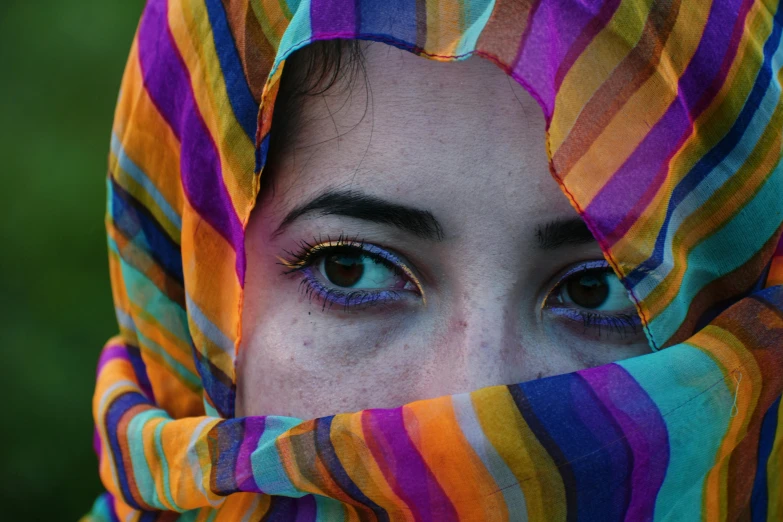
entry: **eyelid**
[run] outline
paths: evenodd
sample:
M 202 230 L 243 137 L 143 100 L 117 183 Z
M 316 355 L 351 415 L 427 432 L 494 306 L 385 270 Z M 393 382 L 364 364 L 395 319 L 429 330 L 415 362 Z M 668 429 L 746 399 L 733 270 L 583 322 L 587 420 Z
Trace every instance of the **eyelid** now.
M 557 275 L 557 280 L 547 293 L 541 305 L 541 310 L 542 312 L 550 303 L 552 296 L 560 289 L 567 279 L 575 275 L 595 270 L 612 270 L 612 275 L 615 275 L 609 263 L 604 260 L 595 260 L 578 263 L 571 266 L 558 276 Z
M 330 239 L 312 244 L 305 242 L 301 243 L 302 253 L 298 254 L 287 252 L 295 260 L 293 261 L 277 256 L 278 262 L 289 269 L 288 273 L 300 270 L 309 266 L 324 253 L 340 248 L 351 249 L 378 259 L 387 264 L 392 268 L 400 271 L 415 286 L 425 305 L 426 305 L 426 297 L 420 280 L 400 257 L 384 248 L 370 243 L 345 238 L 341 236 L 334 240 Z

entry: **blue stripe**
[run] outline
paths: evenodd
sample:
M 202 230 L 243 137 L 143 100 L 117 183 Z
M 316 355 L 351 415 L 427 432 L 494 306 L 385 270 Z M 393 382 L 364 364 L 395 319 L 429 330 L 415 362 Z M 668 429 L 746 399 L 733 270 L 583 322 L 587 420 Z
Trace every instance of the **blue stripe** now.
M 357 32 L 364 36 L 382 36 L 392 38 L 396 41 L 405 43 L 408 49 L 417 41 L 416 0 L 398 0 L 391 2 L 383 0 L 357 2 L 358 13 Z
M 109 211 L 115 226 L 130 240 L 147 253 L 173 278 L 182 285 L 184 279 L 180 248 L 160 226 L 158 222 L 141 203 L 128 193 L 114 180 L 110 178 L 108 184 L 110 202 Z
M 131 507 L 135 509 L 141 509 L 141 507 L 134 498 L 131 492 L 127 477 L 128 472 L 126 471 L 120 444 L 118 439 L 117 428 L 120 421 L 125 413 L 131 408 L 140 404 L 149 404 L 147 399 L 138 393 L 132 392 L 127 392 L 114 399 L 106 414 L 105 421 L 105 427 L 114 462 L 117 477 L 124 502 Z
M 385 510 L 368 497 L 364 493 L 354 482 L 347 473 L 335 451 L 331 441 L 331 427 L 334 416 L 316 419 L 316 450 L 318 455 L 322 460 L 327 468 L 331 477 L 344 492 L 358 503 L 357 510 L 360 515 L 369 515 L 363 508 L 370 510 L 374 515 L 374 520 L 381 522 L 389 522 L 389 516 Z
M 209 452 L 213 462 L 213 468 L 211 482 L 214 481 L 213 493 L 223 496 L 240 491 L 235 476 L 235 470 L 241 445 L 245 434 L 244 418 L 226 420 L 215 426 L 208 434 Z
M 766 522 L 769 503 L 769 494 L 767 482 L 767 477 L 768 471 L 767 467 L 768 461 L 772 451 L 776 435 L 778 420 L 778 412 L 781 402 L 781 398 L 779 397 L 767 411 L 762 422 L 759 440 L 758 460 L 755 479 L 751 499 L 751 518 L 752 522 Z
M 599 520 L 603 522 L 622 521 L 630 498 L 630 493 L 627 489 L 633 468 L 633 455 L 619 426 L 589 385 L 580 375 L 574 373 L 537 380 L 508 387 L 520 412 L 536 436 L 550 455 L 561 474 L 566 492 L 567 520 Z M 611 487 L 593 487 L 597 484 L 611 485 Z
M 142 169 L 135 164 L 127 154 L 115 133 L 112 133 L 111 142 L 111 151 L 117 158 L 119 167 L 143 188 L 150 196 L 156 205 L 170 222 L 179 230 L 183 227 L 180 215 L 175 211 Z
M 675 188 L 669 201 L 666 216 L 657 238 L 653 252 L 650 257 L 626 276 L 625 281 L 629 288 L 634 287 L 662 263 L 668 227 L 673 213 L 681 202 L 706 178 L 708 174 L 730 154 L 741 140 L 760 105 L 761 101 L 768 89 L 772 80 L 771 60 L 779 46 L 781 40 L 783 17 L 783 10 L 778 9 L 775 15 L 773 29 L 764 47 L 764 60 L 753 88 L 737 120 L 727 135 L 699 161 Z
M 221 0 L 205 0 L 217 55 L 222 71 L 230 104 L 237 120 L 251 141 L 255 143 L 255 135 L 257 123 L 258 106 L 248 85 L 243 69 Z

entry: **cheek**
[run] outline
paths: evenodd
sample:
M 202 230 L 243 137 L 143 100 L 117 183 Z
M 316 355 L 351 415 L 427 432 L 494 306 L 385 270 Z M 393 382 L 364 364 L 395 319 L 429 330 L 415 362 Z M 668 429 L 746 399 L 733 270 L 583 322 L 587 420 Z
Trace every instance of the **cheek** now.
M 277 415 L 292 416 L 305 419 L 374 407 L 394 407 L 410 401 L 405 393 L 418 372 L 417 358 L 412 356 L 418 348 L 389 339 L 390 327 L 379 326 L 371 327 L 359 320 L 348 319 L 336 322 L 318 309 L 298 304 L 289 310 L 279 309 L 256 321 L 254 327 L 243 339 L 237 370 L 237 384 L 238 390 L 237 415 Z M 252 314 L 246 314 L 244 320 L 254 321 Z

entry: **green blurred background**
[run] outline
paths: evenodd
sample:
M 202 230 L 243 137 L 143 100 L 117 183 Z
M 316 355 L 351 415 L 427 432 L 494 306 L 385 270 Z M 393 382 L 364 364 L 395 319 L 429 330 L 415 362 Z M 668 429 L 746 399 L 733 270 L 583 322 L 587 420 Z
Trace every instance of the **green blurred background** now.
M 104 225 L 106 165 L 114 106 L 131 41 L 143 6 L 143 0 L 104 1 L 0 0 L 0 155 L 2 159 L 0 191 L 0 345 L 3 356 L 1 384 L 4 403 L 0 433 L 0 479 L 0 520 L 76 520 L 87 511 L 101 489 L 92 444 L 91 399 L 96 361 L 103 343 L 116 332 L 109 283 Z

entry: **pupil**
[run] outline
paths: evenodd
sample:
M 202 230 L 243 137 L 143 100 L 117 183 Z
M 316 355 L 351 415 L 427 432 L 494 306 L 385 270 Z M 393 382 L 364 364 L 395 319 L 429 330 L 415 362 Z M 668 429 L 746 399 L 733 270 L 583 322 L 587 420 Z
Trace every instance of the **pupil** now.
M 352 287 L 360 280 L 364 272 L 364 268 L 362 256 L 339 254 L 334 254 L 326 257 L 324 265 L 325 274 L 331 283 L 343 287 Z
M 584 308 L 592 309 L 597 308 L 605 302 L 609 293 L 609 288 L 606 282 L 606 273 L 593 274 L 585 275 L 568 282 L 567 287 L 568 293 L 575 304 Z

